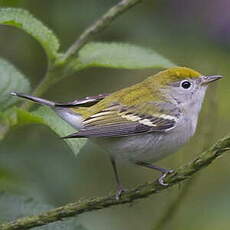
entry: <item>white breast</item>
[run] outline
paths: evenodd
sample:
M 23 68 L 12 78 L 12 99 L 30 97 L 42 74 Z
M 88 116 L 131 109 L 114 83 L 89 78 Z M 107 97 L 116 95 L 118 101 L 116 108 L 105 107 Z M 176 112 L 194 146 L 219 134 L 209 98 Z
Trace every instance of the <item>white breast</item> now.
M 149 161 L 153 162 L 165 157 L 166 156 L 175 152 L 183 145 L 188 141 L 190 137 L 194 134 L 196 126 L 196 122 L 183 118 L 178 126 L 174 129 L 166 133 L 155 132 L 146 134 L 137 135 L 126 137 L 99 138 L 92 139 L 92 141 L 97 143 L 119 161 L 138 161 L 136 160 L 145 161 Z

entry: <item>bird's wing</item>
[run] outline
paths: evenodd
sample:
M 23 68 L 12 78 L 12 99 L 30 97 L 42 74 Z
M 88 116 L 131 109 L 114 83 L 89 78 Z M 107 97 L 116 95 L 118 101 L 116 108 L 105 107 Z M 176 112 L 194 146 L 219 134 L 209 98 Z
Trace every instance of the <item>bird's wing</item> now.
M 102 110 L 86 118 L 83 122 L 83 128 L 76 133 L 69 135 L 64 138 L 97 137 L 115 137 L 135 135 L 144 133 L 157 132 L 166 132 L 174 128 L 178 119 L 178 115 L 168 113 L 164 113 L 161 108 L 161 112 L 157 112 L 150 114 L 149 110 L 150 111 L 156 110 L 156 105 L 149 103 L 144 104 L 130 107 L 122 105 L 117 103 Z M 154 106 L 154 110 L 149 107 Z

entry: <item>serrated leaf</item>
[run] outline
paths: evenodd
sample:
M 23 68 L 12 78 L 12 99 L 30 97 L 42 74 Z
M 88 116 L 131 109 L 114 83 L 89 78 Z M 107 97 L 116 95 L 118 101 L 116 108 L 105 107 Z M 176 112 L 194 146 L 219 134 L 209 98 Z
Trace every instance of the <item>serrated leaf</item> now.
M 5 222 L 14 220 L 18 218 L 34 215 L 38 215 L 42 212 L 47 211 L 54 208 L 54 207 L 50 205 L 43 202 L 39 202 L 27 197 L 19 195 L 14 195 L 5 193 L 1 192 L 3 193 L 0 193 L 0 214 L 1 212 L 0 218 L 0 222 Z M 48 225 L 43 226 L 35 228 L 38 230 L 61 230 L 65 229 L 72 230 L 81 230 L 86 229 L 81 225 L 79 224 L 76 218 L 72 218 L 65 221 L 55 223 L 51 223 Z
M 157 53 L 153 50 L 129 44 L 123 43 L 108 43 L 94 42 L 86 45 L 80 50 L 78 58 L 74 60 L 70 63 L 70 67 L 76 70 L 82 69 L 88 67 L 103 67 L 114 68 L 133 69 L 156 68 L 168 68 L 176 65 L 172 63 L 172 62 Z
M 37 40 L 41 45 L 44 49 L 50 59 L 55 59 L 57 56 L 57 52 L 59 48 L 59 42 L 57 38 L 53 32 L 47 27 L 27 11 L 23 9 L 15 8 L 0 8 L 0 24 L 2 24 L 16 27 L 23 30 L 29 34 Z
M 18 125 L 23 124 L 36 123 L 45 125 L 52 129 L 53 131 L 61 137 L 68 135 L 72 133 L 76 132 L 76 130 L 56 115 L 56 113 L 49 108 L 47 107 L 40 107 L 39 109 L 31 113 L 24 110 L 18 109 L 17 108 L 18 120 Z M 64 140 L 68 145 L 71 149 L 75 155 L 77 155 L 86 142 L 86 139 L 81 138 L 83 139 L 66 139 Z
M 0 111 L 2 111 L 13 104 L 18 100 L 16 97 L 12 97 L 9 92 L 15 91 L 28 93 L 30 90 L 30 86 L 29 82 L 22 73 L 18 70 L 11 64 L 7 61 L 1 58 L 0 59 L 0 107 Z

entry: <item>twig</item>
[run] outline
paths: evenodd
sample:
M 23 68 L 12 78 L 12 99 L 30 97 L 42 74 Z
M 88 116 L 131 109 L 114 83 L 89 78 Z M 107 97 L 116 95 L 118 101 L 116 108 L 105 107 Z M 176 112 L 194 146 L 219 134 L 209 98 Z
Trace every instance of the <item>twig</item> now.
M 226 151 L 230 150 L 230 135 L 219 140 L 214 146 L 198 155 L 195 159 L 166 177 L 165 182 L 169 186 L 162 186 L 156 182 L 151 182 L 137 186 L 137 187 L 126 192 L 122 196 L 120 200 L 115 200 L 115 195 L 111 195 L 104 197 L 90 199 L 68 204 L 64 206 L 42 213 L 40 215 L 21 218 L 17 220 L 7 223 L 0 225 L 0 230 L 22 230 L 44 225 L 54 222 L 58 221 L 63 220 L 63 218 L 76 216 L 83 213 L 105 208 L 126 203 L 130 203 L 134 200 L 142 199 L 151 195 L 159 192 L 177 184 L 189 178 L 194 174 L 200 171 L 201 169 L 206 167 L 214 161 L 218 157 L 219 157 Z
M 62 57 L 62 61 L 64 61 L 70 57 L 77 53 L 77 52 L 86 42 L 92 38 L 92 36 L 106 28 L 115 18 L 133 6 L 142 1 L 143 0 L 122 0 L 116 5 L 111 8 L 100 18 L 82 33 L 79 38 L 75 41 Z
M 97 33 L 102 31 L 104 29 L 118 16 L 133 6 L 142 1 L 143 0 L 122 0 L 116 5 L 111 8 L 100 18 L 85 30 L 80 36 L 69 48 L 55 63 L 50 63 L 47 71 L 44 77 L 39 84 L 35 89 L 32 94 L 35 96 L 40 96 L 52 85 L 62 79 L 64 75 L 70 75 L 72 72 L 65 68 L 65 61 L 73 55 L 77 55 L 77 53 L 82 46 Z M 22 108 L 23 108 L 28 110 L 33 104 L 29 102 L 22 103 Z

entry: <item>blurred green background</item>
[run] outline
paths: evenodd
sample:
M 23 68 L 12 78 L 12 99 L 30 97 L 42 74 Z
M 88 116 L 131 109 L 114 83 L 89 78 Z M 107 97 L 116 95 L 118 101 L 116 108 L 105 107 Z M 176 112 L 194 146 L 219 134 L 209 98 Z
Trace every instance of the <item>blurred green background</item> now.
M 174 168 L 190 160 L 206 146 L 213 144 L 217 139 L 230 132 L 230 77 L 230 16 L 229 12 L 230 4 L 229 0 L 197 0 L 191 1 L 177 0 L 171 1 L 167 0 L 155 1 L 146 0 L 128 11 L 123 15 L 116 19 L 108 29 L 96 36 L 95 40 L 104 41 L 128 42 L 153 49 L 178 65 L 191 67 L 205 74 L 220 74 L 225 76 L 224 80 L 209 89 L 200 118 L 200 122 L 195 137 L 180 152 L 158 163 L 158 165 L 170 168 Z M 76 158 L 65 144 L 52 131 L 45 127 L 37 125 L 14 128 L 0 144 L 0 190 L 9 190 L 14 193 L 23 194 L 54 206 L 61 205 L 71 201 L 107 194 L 114 190 L 114 180 L 108 156 L 95 146 L 87 144 Z M 194 184 L 190 187 L 187 197 L 181 204 L 175 216 L 165 229 L 176 230 L 193 230 L 198 229 L 207 230 L 228 230 L 230 226 L 229 218 L 230 214 L 230 189 L 229 176 L 230 156 L 227 154 L 200 173 Z M 58 0 L 41 1 L 23 0 L 0 0 L 0 6 L 12 6 L 26 9 L 52 29 L 60 39 L 63 51 L 68 48 L 71 44 L 87 26 L 99 17 L 110 7 L 118 2 L 117 0 L 70 0 L 66 1 Z M 79 222 L 84 224 L 89 230 L 127 230 L 152 229 L 173 200 L 181 191 L 181 185 L 140 201 L 136 201 L 131 205 L 124 205 L 82 215 L 78 218 Z M 135 71 L 94 68 L 79 72 L 70 78 L 63 80 L 50 89 L 44 97 L 58 101 L 66 101 L 89 95 L 95 95 L 101 93 L 108 93 L 142 80 L 148 75 L 159 70 L 142 70 Z M 5 26 L 0 26 L 0 50 L 1 56 L 9 60 L 27 76 L 34 88 L 43 76 L 46 70 L 47 64 L 46 56 L 37 42 L 28 35 L 17 29 Z M 129 187 L 152 179 L 159 175 L 148 170 L 130 165 L 121 165 L 120 171 L 123 182 Z

